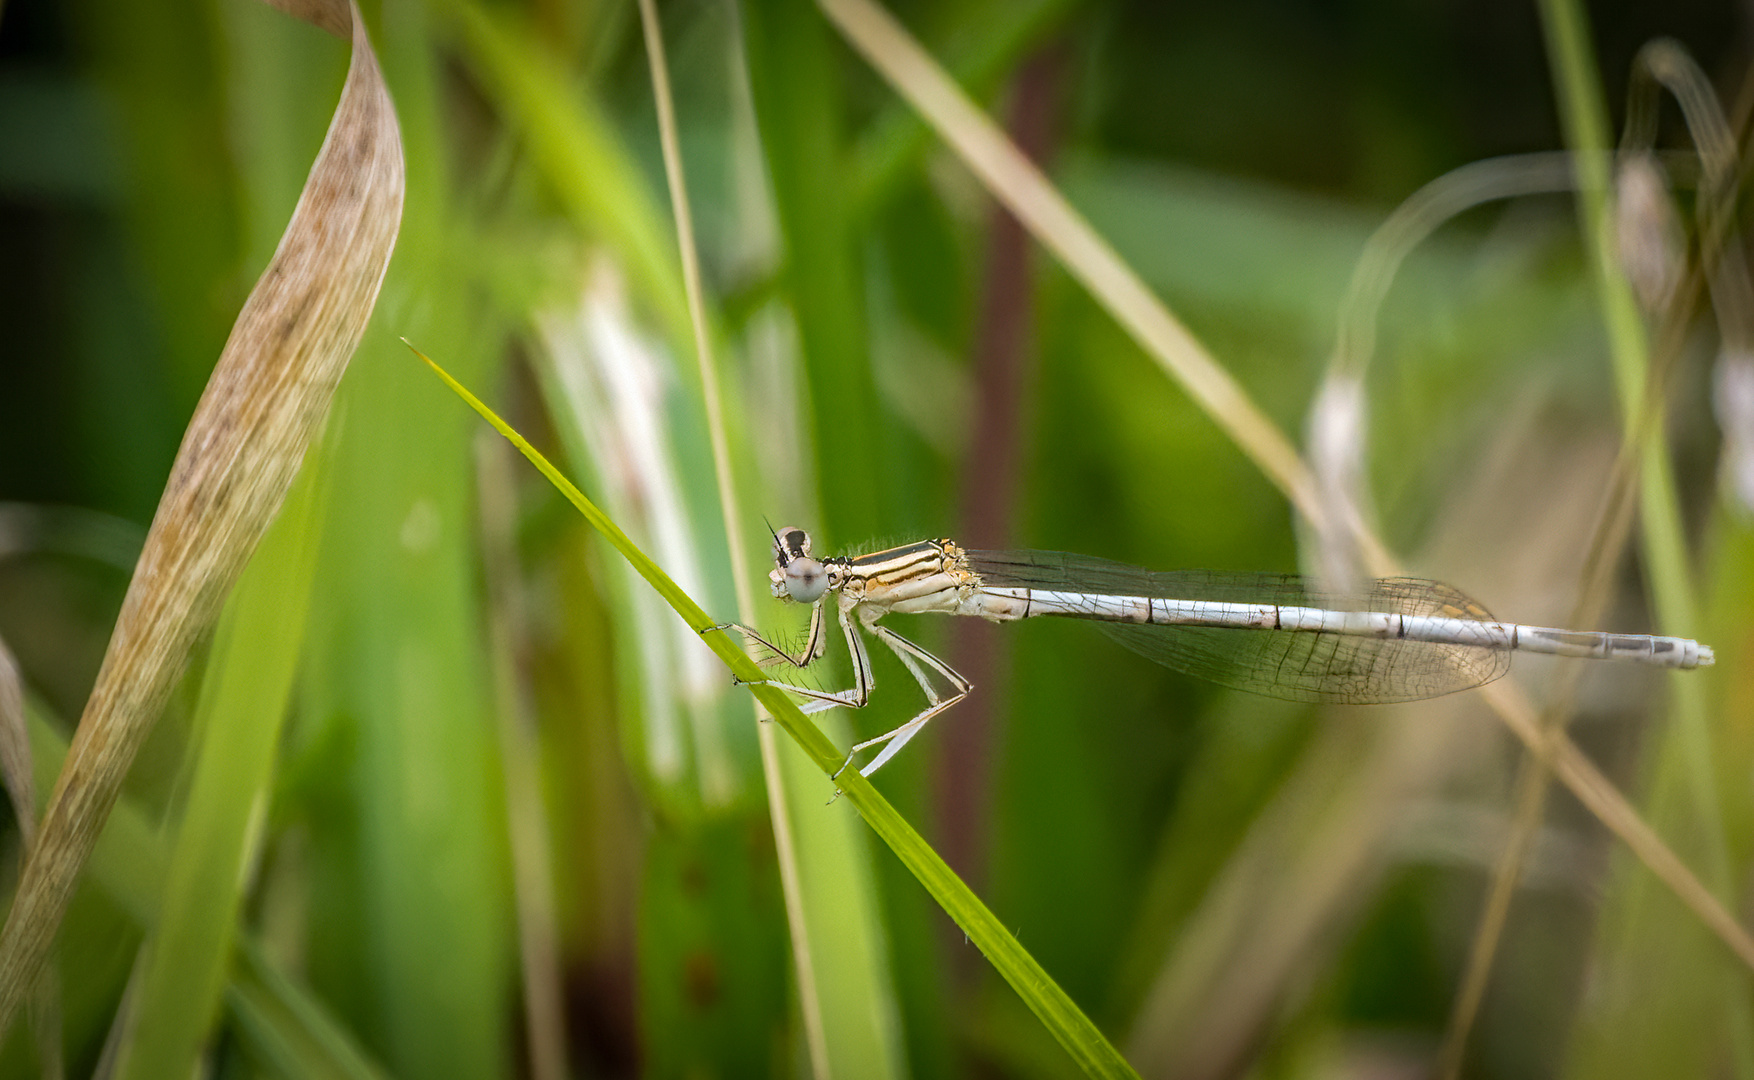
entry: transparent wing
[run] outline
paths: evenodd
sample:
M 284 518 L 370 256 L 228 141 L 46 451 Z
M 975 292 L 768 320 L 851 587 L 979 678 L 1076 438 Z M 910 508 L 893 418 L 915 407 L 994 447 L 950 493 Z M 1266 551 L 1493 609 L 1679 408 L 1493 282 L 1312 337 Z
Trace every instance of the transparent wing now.
M 1128 648 L 1169 668 L 1229 687 L 1283 699 L 1334 704 L 1381 704 L 1431 698 L 1489 683 L 1509 671 L 1509 651 L 1450 644 L 1316 633 L 1210 627 L 1145 625 L 1095 620 L 1104 632 Z M 1380 579 L 1361 595 L 1345 596 L 1314 592 L 1296 575 L 1202 571 L 1155 572 L 1087 556 L 1042 551 L 968 551 L 970 565 L 989 585 L 1187 600 L 1203 600 L 1448 617 L 1492 621 L 1491 615 L 1466 595 L 1443 583 L 1413 578 Z

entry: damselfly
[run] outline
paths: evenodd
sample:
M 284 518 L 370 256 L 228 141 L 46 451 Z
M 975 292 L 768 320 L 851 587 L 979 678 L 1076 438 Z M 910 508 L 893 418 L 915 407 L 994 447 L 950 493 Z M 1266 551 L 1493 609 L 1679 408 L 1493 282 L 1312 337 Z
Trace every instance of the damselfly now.
M 1197 571 L 1154 572 L 1091 557 L 1052 552 L 967 550 L 948 539 L 926 540 L 862 556 L 815 559 L 806 531 L 789 526 L 774 534 L 775 566 L 769 575 L 773 597 L 813 605 L 808 638 L 796 656 L 741 624 L 722 624 L 714 630 L 736 629 L 797 668 L 806 668 L 825 654 L 827 598 L 833 596 L 854 668 L 854 687 L 832 693 L 775 681 L 771 684 L 807 698 L 803 712 L 865 706 L 874 683 L 870 660 L 855 623 L 890 647 L 922 687 L 929 706 L 901 727 L 853 746 L 841 771 L 864 749 L 884 747 L 860 772 L 867 777 L 890 759 L 932 719 L 971 691 L 968 680 L 931 653 L 878 623 L 885 615 L 930 612 L 979 617 L 998 622 L 1048 615 L 1092 620 L 1123 645 L 1172 669 L 1245 691 L 1291 700 L 1340 704 L 1375 704 L 1427 699 L 1483 685 L 1507 673 L 1512 650 L 1625 661 L 1685 669 L 1713 664 L 1712 650 L 1689 639 L 1583 632 L 1499 622 L 1466 595 L 1444 583 L 1410 578 L 1379 579 L 1360 595 L 1323 595 L 1294 575 Z M 947 695 L 934 687 L 928 669 L 949 684 Z

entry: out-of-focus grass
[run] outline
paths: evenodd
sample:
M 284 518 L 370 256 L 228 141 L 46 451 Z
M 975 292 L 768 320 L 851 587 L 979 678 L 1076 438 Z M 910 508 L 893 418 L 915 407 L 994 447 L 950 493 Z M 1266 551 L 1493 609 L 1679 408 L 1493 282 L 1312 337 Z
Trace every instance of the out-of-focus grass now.
M 735 575 L 722 537 L 637 28 L 625 3 L 568 6 L 386 0 L 368 8 L 409 143 L 410 201 L 401 249 L 334 422 L 331 507 L 318 533 L 311 624 L 239 917 L 251 946 L 206 1044 L 216 1074 L 324 1069 L 294 1018 L 312 1001 L 391 1075 L 512 1075 L 519 1067 L 513 909 L 476 558 L 469 419 L 394 342 L 403 334 L 447 359 L 638 532 L 655 490 L 607 425 L 566 405 L 547 319 L 586 317 L 588 285 L 619 282 L 619 327 L 641 346 L 649 441 L 668 455 L 680 543 L 696 552 L 699 594 L 728 619 Z M 1416 710 L 1334 718 L 1190 684 L 1065 623 L 1006 627 L 1007 681 L 982 895 L 1023 946 L 1118 1043 L 1154 1014 L 1189 1025 L 1184 1061 L 1231 1047 L 1265 1076 L 1427 1065 L 1442 1031 L 1508 805 L 1511 752 L 1469 698 L 1448 721 Z M 951 531 L 959 506 L 988 201 L 808 3 L 663 4 L 738 478 L 750 517 L 806 526 L 826 551 Z M 986 104 L 998 106 L 1017 62 L 1050 38 L 1069 57 L 1056 184 L 1284 430 L 1297 430 L 1328 356 L 1351 263 L 1387 209 L 1379 197 L 1477 156 L 1561 144 L 1548 115 L 1534 26 L 1496 30 L 1526 52 L 1490 88 L 1448 60 L 1387 74 L 1376 53 L 1419 56 L 1420 33 L 1344 40 L 1373 63 L 1316 74 L 1340 30 L 1243 30 L 1215 13 L 1148 16 L 1116 6 L 967 1 L 897 11 Z M 623 571 L 538 484 L 515 491 L 532 652 L 512 665 L 536 706 L 573 1063 L 579 1075 L 804 1074 L 786 919 L 746 704 L 718 675 L 681 717 L 682 767 L 654 766 L 665 664 Z M 103 218 L 68 244 L 69 303 L 67 413 L 79 438 L 0 498 L 60 496 L 142 516 L 242 290 L 267 257 L 315 149 L 346 51 L 265 7 L 174 3 L 159 13 L 87 0 L 64 7 L 80 49 L 63 78 L 109 104 L 105 153 L 119 168 L 68 195 Z M 1388 545 L 1523 622 L 1567 609 L 1582 553 L 1556 540 L 1586 516 L 1621 421 L 1589 278 L 1568 203 L 1553 197 L 1473 212 L 1415 252 L 1387 302 L 1371 379 L 1371 483 Z M 1047 262 L 1035 275 L 1022 541 L 1169 568 L 1296 569 L 1295 533 L 1283 498 L 1061 269 Z M 1464 1075 L 1637 1072 L 1632 1043 L 1736 1064 L 1726 954 L 1569 799 L 1558 795 L 1510 923 Z M 1064 1075 L 1072 1064 L 845 807 L 808 761 L 781 739 L 807 926 L 834 1075 Z M 1739 782 L 1753 749 L 1745 619 L 1751 558 L 1744 520 L 1715 499 L 1702 357 L 1687 355 L 1671 391 L 1676 485 L 1717 667 L 1699 674 L 1729 844 L 1725 900 L 1741 911 L 1750 807 Z M 61 950 L 74 1075 L 96 1061 L 152 907 L 108 888 L 113 868 L 181 840 L 196 797 L 199 729 L 171 722 L 142 757 L 126 809 L 68 923 Z M 1591 669 L 1573 731 L 1698 871 L 1711 862 L 1688 824 L 1697 763 L 1661 750 L 1669 722 L 1656 680 Z M 106 630 L 115 586 L 79 560 L 29 551 L 0 562 L 0 624 L 34 687 L 69 686 Z M 878 776 L 878 786 L 931 840 L 933 764 L 952 711 Z M 864 714 L 820 718 L 840 745 L 904 721 L 919 704 L 904 669 L 878 655 L 876 697 Z M 1239 995 L 1259 1024 L 1238 1040 L 1153 987 Z M 1648 626 L 1641 556 L 1619 575 L 1609 628 Z M 1470 127 L 1424 105 L 1478 97 L 1502 112 Z M 958 627 L 897 617 L 897 628 L 940 651 Z M 1400 827 L 1319 827 L 1376 805 Z M 214 649 L 204 680 L 254 661 Z M 23 1076 L 26 1047 L 14 1036 L 0 1065 Z M 1533 84 L 1525 112 L 1494 97 Z M 848 679 L 835 640 L 825 684 Z M 1360 98 L 1327 78 L 1356 70 Z M 1638 988 L 1678 988 L 1647 1009 Z M 604 372 L 630 370 L 590 341 Z M 140 1016 L 187 989 L 165 985 Z M 1325 103 L 1354 101 L 1350 128 Z M 1549 669 L 1518 662 L 1536 689 Z
M 120 922 L 131 922 L 133 931 L 153 931 L 165 913 L 162 902 L 171 858 L 140 806 L 125 799 L 115 809 L 90 861 L 88 891 L 73 908 L 62 959 L 79 971 L 69 1003 L 75 1007 L 67 1034 L 75 1047 L 100 1036 L 117 1004 L 112 994 L 92 1000 L 92 991 L 126 973 L 89 966 L 90 952 L 70 945 L 115 945 Z M 262 945 L 246 932 L 234 938 L 235 955 L 226 961 L 226 1004 L 252 1054 L 286 1074 L 369 1080 L 383 1074 L 358 1045 L 354 1037 L 317 998 L 265 955 Z M 67 752 L 66 742 L 39 714 L 30 717 L 30 736 L 40 791 L 46 793 Z M 7 1063 L 23 1075 L 29 1068 L 15 1058 Z M 125 933 L 121 940 L 131 946 L 139 939 Z M 74 1058 L 74 1069 L 83 1069 L 90 1062 Z M 182 1005 L 180 986 L 175 1000 L 166 1004 Z M 8 1050 L 21 1048 L 14 1040 Z
M 235 925 L 257 838 L 251 835 L 265 818 L 273 762 L 303 644 L 315 561 L 313 537 L 320 532 L 323 507 L 320 470 L 308 467 L 232 597 L 218 630 L 197 714 L 198 753 L 165 882 L 159 920 L 151 929 L 140 969 L 129 1039 L 118 1047 L 118 1075 L 140 1078 L 193 1071 L 217 1010 L 233 957 Z

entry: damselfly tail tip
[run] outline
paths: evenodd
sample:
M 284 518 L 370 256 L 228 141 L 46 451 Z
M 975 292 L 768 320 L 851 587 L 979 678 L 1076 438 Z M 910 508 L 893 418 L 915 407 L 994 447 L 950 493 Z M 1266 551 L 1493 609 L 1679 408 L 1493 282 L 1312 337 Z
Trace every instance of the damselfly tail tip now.
M 1711 647 L 1704 645 L 1698 645 L 1697 667 L 1710 666 L 1715 665 L 1715 656 Z

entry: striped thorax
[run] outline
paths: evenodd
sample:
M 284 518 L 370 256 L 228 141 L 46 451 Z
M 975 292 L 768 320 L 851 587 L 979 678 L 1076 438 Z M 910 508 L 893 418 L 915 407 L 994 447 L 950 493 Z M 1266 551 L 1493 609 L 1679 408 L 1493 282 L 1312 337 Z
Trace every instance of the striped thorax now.
M 788 527 L 775 533 L 775 567 L 769 574 L 773 595 L 783 600 L 812 603 L 826 591 L 840 593 L 842 606 L 870 605 L 898 613 L 975 614 L 966 608 L 978 602 L 980 578 L 970 569 L 962 549 L 949 539 L 926 540 L 861 556 L 813 559 L 809 535 L 802 529 Z

